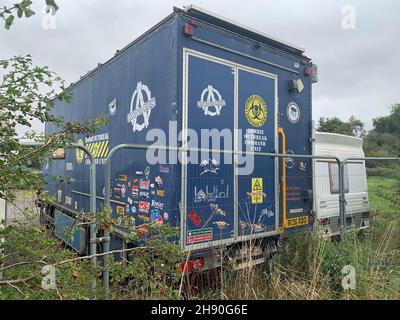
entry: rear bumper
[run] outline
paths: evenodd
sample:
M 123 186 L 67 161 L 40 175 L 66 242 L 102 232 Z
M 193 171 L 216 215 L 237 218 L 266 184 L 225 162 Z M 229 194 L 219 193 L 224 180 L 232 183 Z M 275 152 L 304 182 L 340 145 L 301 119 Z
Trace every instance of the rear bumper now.
M 340 234 L 340 218 L 337 216 L 333 216 L 331 217 L 327 217 L 323 219 L 316 219 L 315 224 L 315 229 L 319 231 L 324 236 L 331 236 Z M 361 230 L 369 228 L 370 218 L 369 210 L 365 212 L 355 213 L 346 215 L 346 229 L 350 229 Z

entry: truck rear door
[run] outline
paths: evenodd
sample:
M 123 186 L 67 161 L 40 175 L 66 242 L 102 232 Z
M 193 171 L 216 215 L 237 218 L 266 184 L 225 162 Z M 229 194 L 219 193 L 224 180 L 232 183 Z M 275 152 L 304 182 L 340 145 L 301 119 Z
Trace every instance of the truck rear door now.
M 182 167 L 182 199 L 181 203 L 182 223 L 181 239 L 186 250 L 206 248 L 231 243 L 235 241 L 263 237 L 277 232 L 279 222 L 278 217 L 279 204 L 277 167 L 278 159 L 248 154 L 244 156 L 211 152 L 189 153 Z M 186 49 L 184 54 L 183 105 L 182 137 L 188 136 L 188 140 L 183 142 L 183 146 L 194 148 L 245 151 L 250 153 L 275 152 L 277 145 L 277 81 L 276 76 L 240 65 L 223 59 Z

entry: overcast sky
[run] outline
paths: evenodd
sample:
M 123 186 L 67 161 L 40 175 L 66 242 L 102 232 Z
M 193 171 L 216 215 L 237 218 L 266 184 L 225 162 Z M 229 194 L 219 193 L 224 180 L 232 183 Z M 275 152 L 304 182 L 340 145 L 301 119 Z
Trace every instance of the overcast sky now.
M 194 4 L 304 48 L 306 55 L 312 58 L 319 68 L 319 82 L 313 86 L 313 118 L 338 116 L 344 120 L 354 115 L 366 123 L 368 130 L 372 125 L 372 118 L 388 114 L 390 105 L 400 101 L 400 83 L 399 79 L 400 65 L 400 0 L 345 0 L 278 0 L 273 1 L 259 0 L 232 0 L 228 1 L 208 0 L 195 0 Z M 171 12 L 173 6 L 181 7 L 191 2 L 178 0 L 115 0 L 111 1 L 99 0 L 56 0 L 60 8 L 56 15 L 56 30 L 45 30 L 42 26 L 43 13 L 45 0 L 34 0 L 34 9 L 38 14 L 30 19 L 18 19 L 9 32 L 0 27 L 0 60 L 16 54 L 32 53 L 35 63 L 48 66 L 58 73 L 69 83 L 77 79 L 100 62 L 106 61 L 118 50 L 134 39 Z M 342 22 L 350 11 L 342 12 L 345 5 L 353 6 L 355 14 L 355 29 L 343 29 Z M 0 4 L 11 4 L 18 1 L 0 0 Z M 42 127 L 36 124 L 35 128 Z

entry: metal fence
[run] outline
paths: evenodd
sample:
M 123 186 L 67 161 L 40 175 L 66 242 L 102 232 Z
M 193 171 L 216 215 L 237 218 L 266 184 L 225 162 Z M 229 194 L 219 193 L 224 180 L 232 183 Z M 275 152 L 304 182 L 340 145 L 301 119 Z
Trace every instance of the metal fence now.
M 330 211 L 340 212 L 336 222 L 331 222 L 339 233 L 345 232 L 347 227 L 352 225 L 359 227 L 359 222 L 352 211 L 351 196 L 349 185 L 351 179 L 366 173 L 356 172 L 348 168 L 356 163 L 363 164 L 368 160 L 383 161 L 396 161 L 400 158 L 371 157 L 340 159 L 334 156 L 330 156 L 266 153 L 256 153 L 246 152 L 254 156 L 280 160 L 281 169 L 278 186 L 280 190 L 279 204 L 282 210 L 282 229 L 290 228 L 292 222 L 287 218 L 289 210 L 287 206 L 292 201 L 300 201 L 310 202 L 311 211 L 319 210 L 321 216 L 332 216 Z M 104 203 L 110 206 L 112 201 L 111 196 L 111 166 L 113 157 L 118 151 L 129 149 L 138 152 L 153 149 L 177 152 L 185 155 L 189 152 L 227 154 L 234 156 L 242 155 L 244 152 L 239 152 L 227 150 L 218 150 L 206 149 L 134 144 L 122 144 L 113 148 L 108 154 L 105 160 L 104 171 L 105 175 L 104 186 Z M 38 224 L 38 210 L 35 205 L 35 196 L 33 191 L 18 191 L 16 203 L 7 205 L 7 223 L 29 223 Z M 96 181 L 96 165 L 94 157 L 88 149 L 81 145 L 73 144 L 69 148 L 79 148 L 87 154 L 90 164 L 89 168 L 90 172 L 90 212 L 96 212 L 96 185 L 103 182 Z M 96 245 L 99 241 L 103 243 L 103 253 L 110 252 L 110 235 L 106 229 L 103 235 L 98 239 L 95 230 L 95 221 L 90 222 L 90 254 L 92 258 L 92 263 L 96 266 Z M 305 179 L 312 179 L 313 189 L 318 188 L 320 183 L 325 182 L 330 197 L 315 199 L 312 193 L 296 189 L 296 180 Z M 107 296 L 109 289 L 108 255 L 105 254 L 103 264 L 103 286 Z M 301 173 L 302 160 L 307 161 L 312 165 L 314 170 L 308 170 L 308 174 Z M 297 175 L 289 172 L 297 158 L 300 162 L 300 167 Z M 326 170 L 321 172 L 317 175 L 313 172 L 319 162 L 326 164 Z M 251 224 L 254 232 L 257 224 L 249 218 L 245 223 Z M 361 205 L 366 204 L 366 211 L 368 211 L 368 196 L 365 199 L 361 198 Z M 232 207 L 237 204 L 239 208 L 245 207 L 246 203 L 238 201 L 238 203 L 231 203 Z M 204 177 L 186 177 L 186 183 L 191 179 L 209 179 Z M 245 177 L 247 185 L 251 183 L 251 177 Z M 169 210 L 181 210 L 182 206 L 178 206 Z M 30 216 L 21 213 L 25 211 L 32 212 Z M 97 284 L 93 281 L 92 285 L 94 292 Z M 329 207 L 329 202 L 337 204 Z M 222 177 L 227 179 L 230 177 Z

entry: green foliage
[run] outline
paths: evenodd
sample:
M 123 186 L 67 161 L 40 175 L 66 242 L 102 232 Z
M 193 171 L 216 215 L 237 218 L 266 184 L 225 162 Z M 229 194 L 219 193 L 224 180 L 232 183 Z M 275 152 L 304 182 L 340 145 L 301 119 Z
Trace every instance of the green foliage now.
M 4 270 L 2 279 L 0 281 L 0 300 L 5 299 L 88 299 L 91 297 L 90 282 L 93 278 L 99 276 L 99 270 L 93 269 L 89 260 L 81 260 L 72 261 L 78 256 L 70 250 L 65 250 L 63 245 L 57 240 L 42 226 L 10 226 L 0 230 L 0 238 L 5 238 L 5 241 L 0 244 L 0 249 L 3 250 L 4 254 L 0 268 Z M 44 289 L 42 286 L 42 281 L 45 276 L 41 271 L 45 265 L 55 266 L 56 270 L 56 289 Z M 68 261 L 58 266 L 59 262 Z
M 354 136 L 364 138 L 363 147 L 366 156 L 373 157 L 397 157 L 400 153 L 400 102 L 391 106 L 389 115 L 377 118 L 373 120 L 373 124 L 374 128 L 367 134 L 364 128 L 364 124 L 358 119 L 353 116 L 347 121 L 343 121 L 337 117 L 329 118 L 320 118 L 317 131 L 336 133 Z M 400 171 L 400 163 L 392 161 L 368 160 L 367 165 L 368 175 L 381 176 L 396 176 Z
M 26 19 L 32 17 L 36 13 L 31 9 L 32 1 L 30 0 L 24 0 L 18 3 L 17 3 L 10 7 L 4 6 L 0 9 L 0 18 L 4 19 L 5 25 L 5 29 L 8 31 L 14 22 L 16 16 L 21 19 L 25 15 Z M 47 13 L 51 10 L 53 15 L 59 8 L 54 0 L 46 0 L 45 3 L 47 7 Z
M 51 111 L 57 99 L 67 103 L 73 98 L 64 87 L 64 81 L 48 68 L 33 65 L 31 57 L 27 55 L 0 61 L 2 79 L 0 79 L 0 197 L 12 203 L 15 198 L 15 189 L 38 189 L 46 182 L 35 172 L 31 170 L 32 164 L 50 160 L 52 152 L 58 148 L 67 148 L 70 143 L 76 141 L 76 135 L 81 134 L 88 136 L 93 134 L 109 120 L 103 115 L 96 119 L 85 119 L 81 122 L 71 121 L 65 122 L 63 118 L 54 116 Z M 0 299 L 89 299 L 93 297 L 91 286 L 93 280 L 100 279 L 104 254 L 99 252 L 97 268 L 90 263 L 91 256 L 79 257 L 53 236 L 53 231 L 40 226 L 18 224 L 4 228 L 0 226 L 0 295 Z M 145 298 L 168 299 L 180 297 L 179 286 L 181 277 L 176 268 L 177 263 L 183 259 L 180 247 L 174 241 L 178 238 L 179 231 L 166 225 L 151 223 L 137 227 L 131 218 L 125 218 L 131 235 L 127 238 L 130 248 L 117 252 L 110 252 L 111 268 L 111 297 L 123 299 L 136 299 Z M 111 208 L 103 206 L 98 212 L 84 213 L 77 217 L 77 224 L 70 230 L 66 230 L 65 236 L 72 237 L 77 228 L 86 228 L 92 221 L 96 221 L 96 230 L 100 236 L 105 229 L 112 233 L 115 222 L 111 217 Z M 5 22 L 5 28 L 9 29 L 14 22 L 15 18 L 30 17 L 36 13 L 31 8 L 32 1 L 25 0 L 10 7 L 0 8 L 0 16 Z M 23 137 L 17 137 L 17 126 L 30 127 L 33 119 L 52 124 L 57 128 L 56 133 L 45 137 L 32 132 Z M 56 268 L 56 289 L 44 289 L 42 285 L 44 265 Z M 38 194 L 43 206 L 55 201 L 55 196 L 44 192 Z M 27 147 L 20 144 L 20 138 L 27 138 L 41 143 L 40 147 Z M 46 0 L 47 10 L 53 14 L 59 9 L 54 0 Z M 72 182 L 68 177 L 54 177 L 56 183 L 68 183 Z M 95 296 L 102 297 L 102 290 L 99 284 Z M 117 261 L 113 259 L 122 255 L 124 259 Z
M 389 116 L 379 117 L 373 120 L 373 124 L 376 131 L 376 132 L 381 133 L 391 133 L 396 136 L 400 138 L 400 103 L 395 103 L 397 104 L 392 105 L 390 109 L 390 114 Z
M 16 225 L 0 229 L 0 238 L 5 238 L 0 244 L 0 251 L 5 254 L 0 256 L 0 272 L 3 271 L 3 277 L 0 281 L 0 299 L 90 299 L 95 295 L 98 299 L 103 297 L 101 283 L 102 261 L 104 256 L 99 252 L 97 267 L 92 266 L 89 256 L 80 257 L 75 253 L 65 248 L 64 244 L 52 236 L 52 230 L 48 230 L 44 226 Z M 166 225 L 162 226 L 148 225 L 148 236 L 141 238 L 139 242 L 131 242 L 131 247 L 126 250 L 126 257 L 129 257 L 129 261 L 119 258 L 124 256 L 123 252 L 111 253 L 109 261 L 111 282 L 110 287 L 110 299 L 179 299 L 179 285 L 181 277 L 176 268 L 176 264 L 184 258 L 179 246 L 170 241 L 178 235 L 178 230 Z M 47 265 L 55 267 L 55 288 L 46 289 L 41 285 L 45 275 L 42 268 Z M 93 293 L 91 286 L 92 280 L 98 280 L 97 291 Z
M 323 117 L 319 119 L 318 129 L 317 130 L 321 132 L 326 132 L 342 134 L 347 135 L 353 135 L 358 137 L 362 137 L 365 135 L 364 124 L 358 119 L 353 116 L 347 121 L 343 121 L 336 117 L 331 118 L 327 118 Z
M 273 257 L 269 263 L 237 271 L 224 267 L 217 280 L 217 288 L 205 289 L 200 295 L 196 294 L 189 298 L 226 299 L 295 299 L 299 300 L 318 299 L 400 299 L 400 237 L 400 218 L 398 213 L 400 209 L 399 186 L 399 180 L 379 178 L 368 179 L 371 219 L 369 231 L 362 236 L 355 230 L 350 230 L 343 236 L 339 242 L 323 238 L 316 233 L 307 234 L 303 233 L 295 234 L 287 239 L 283 252 Z M 356 285 L 355 289 L 345 291 L 342 287 L 342 268 L 347 265 L 355 267 Z
M 72 96 L 65 91 L 63 80 L 56 74 L 47 68 L 34 65 L 31 56 L 26 56 L 16 56 L 7 60 L 0 60 L 0 67 L 2 71 L 2 79 L 0 79 L 0 122 L 1 126 L 0 135 L 0 197 L 13 201 L 13 190 L 20 188 L 37 188 L 45 182 L 32 172 L 31 167 L 32 163 L 40 163 L 46 159 L 49 159 L 53 151 L 58 148 L 67 146 L 71 142 L 75 142 L 77 134 L 90 135 L 97 131 L 99 127 L 107 122 L 108 118 L 104 116 L 94 119 L 85 120 L 81 122 L 73 121 L 65 122 L 62 117 L 56 117 L 50 113 L 57 99 L 67 103 L 71 101 Z M 50 123 L 58 128 L 57 133 L 45 137 L 34 132 L 29 132 L 23 137 L 18 137 L 17 127 L 21 126 L 27 128 L 31 127 L 32 120 Z M 20 145 L 20 140 L 25 138 L 43 144 L 40 148 L 35 148 Z
M 148 227 L 148 234 L 140 237 L 134 242 L 139 249 L 133 250 L 129 253 L 129 261 L 125 261 L 127 266 L 123 267 L 124 261 L 114 263 L 111 272 L 112 281 L 111 282 L 112 298 L 123 299 L 180 299 L 179 286 L 181 279 L 181 275 L 177 270 L 177 263 L 183 260 L 184 256 L 178 244 L 172 241 L 179 235 L 179 230 L 166 225 L 160 225 L 150 224 Z
M 366 156 L 389 157 L 398 157 L 400 153 L 400 104 L 398 103 L 392 106 L 389 116 L 380 117 L 373 120 L 374 128 L 369 133 L 364 141 L 364 149 Z M 393 161 L 367 161 L 368 173 L 371 175 L 393 177 L 399 175 L 400 169 L 400 163 Z
M 374 129 L 369 133 L 368 138 L 365 145 L 367 154 L 371 156 L 385 155 L 386 156 L 398 156 L 400 152 L 400 104 L 395 104 L 391 107 L 391 111 L 389 115 L 384 117 L 380 117 L 373 120 Z

